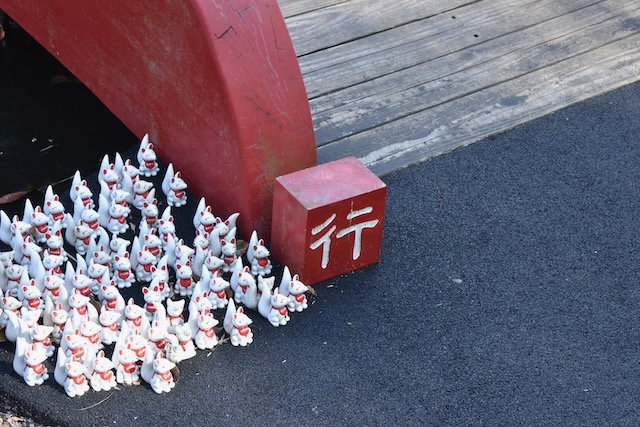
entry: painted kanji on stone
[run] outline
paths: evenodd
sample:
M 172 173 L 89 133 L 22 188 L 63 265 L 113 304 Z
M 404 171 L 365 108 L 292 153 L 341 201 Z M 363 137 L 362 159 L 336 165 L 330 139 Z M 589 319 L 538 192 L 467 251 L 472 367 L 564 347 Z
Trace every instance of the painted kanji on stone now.
M 306 283 L 315 283 L 379 261 L 386 196 L 386 185 L 355 158 L 347 158 L 301 171 L 278 178 L 275 186 L 272 234 L 272 252 L 277 260 L 299 274 Z

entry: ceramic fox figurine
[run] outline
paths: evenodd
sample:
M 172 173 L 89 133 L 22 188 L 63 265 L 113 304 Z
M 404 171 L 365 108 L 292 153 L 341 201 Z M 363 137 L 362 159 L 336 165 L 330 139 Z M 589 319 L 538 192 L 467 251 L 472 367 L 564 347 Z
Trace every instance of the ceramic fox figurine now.
M 22 235 L 23 239 L 25 239 L 30 236 L 29 232 L 31 227 L 29 223 L 21 220 L 17 215 L 14 215 L 11 220 L 4 211 L 0 210 L 0 241 L 13 248 L 15 244 L 15 239 L 17 235 Z
M 142 202 L 140 210 L 141 212 L 141 216 L 140 229 L 142 226 L 142 224 L 146 224 L 150 229 L 156 229 L 159 216 L 159 212 L 157 204 L 157 200 L 154 196 L 149 199 L 146 199 Z
M 191 267 L 191 260 L 187 260 L 183 262 L 178 262 L 176 265 L 176 283 L 174 287 L 175 292 L 181 296 L 190 297 L 193 292 L 194 282 L 192 277 L 193 273 Z
M 137 237 L 134 237 L 134 241 L 132 245 L 131 260 L 131 267 L 135 270 L 136 278 L 140 281 L 147 282 L 151 282 L 153 275 L 153 269 L 157 262 L 155 255 L 151 252 L 147 246 L 141 246 Z
M 172 362 L 177 363 L 195 356 L 196 354 L 195 346 L 193 342 L 191 329 L 188 324 L 182 324 L 174 327 L 174 334 L 167 335 L 167 356 Z
M 200 314 L 206 310 L 210 310 L 212 307 L 211 303 L 207 296 L 209 291 L 200 289 L 200 285 L 199 287 L 193 289 L 198 291 L 194 294 L 190 300 L 188 308 L 190 321 Z
M 112 257 L 122 251 L 125 251 L 131 243 L 129 240 L 120 237 L 118 233 L 113 233 L 110 239 L 109 244 L 109 253 Z
M 141 374 L 144 380 L 148 382 L 154 391 L 159 394 L 170 391 L 176 386 L 171 371 L 176 365 L 164 356 L 162 352 L 158 352 L 155 358 L 150 354 L 148 354 L 141 368 Z
M 194 253 L 192 258 L 193 262 L 192 269 L 194 273 L 197 277 L 201 277 L 204 263 L 206 258 L 210 252 L 208 247 L 209 243 L 209 238 L 208 233 L 196 230 L 196 236 L 194 240 Z
M 132 185 L 132 203 L 138 210 L 142 210 L 144 206 L 144 203 L 148 203 L 155 199 L 155 189 L 152 182 L 140 179 L 137 179 Z
M 119 289 L 116 285 L 114 280 L 110 280 L 109 284 L 102 284 L 100 287 L 99 298 L 103 305 L 103 309 L 117 313 L 123 316 L 126 304 L 124 299 L 121 294 Z
M 59 303 L 66 311 L 68 308 L 68 292 L 63 279 L 57 276 L 50 275 L 44 277 L 43 282 L 44 286 L 43 297 L 46 306 L 47 299 L 50 300 L 54 307 Z
M 101 226 L 113 233 L 117 233 L 121 234 L 126 232 L 130 228 L 127 219 L 131 209 L 127 207 L 109 200 L 101 194 L 99 197 L 99 222 Z
M 147 336 L 149 344 L 147 347 L 147 356 L 151 355 L 154 357 L 158 352 L 165 351 L 167 344 L 167 332 L 159 322 L 154 322 L 148 332 Z
M 146 315 L 150 322 L 151 322 L 155 314 L 157 305 L 161 304 L 162 298 L 159 288 L 157 286 L 152 288 L 150 287 L 146 287 L 142 288 L 143 295 L 145 303 L 145 311 Z
M 37 350 L 44 351 L 47 357 L 52 356 L 55 350 L 53 343 L 50 336 L 53 331 L 54 327 L 37 324 L 31 329 L 30 334 L 31 341 Z
M 175 241 L 176 237 L 176 231 L 173 217 L 171 214 L 171 207 L 169 206 L 164 210 L 158 223 L 158 236 L 161 240 L 162 244 L 162 248 L 166 251 L 170 241 Z
M 112 264 L 114 271 L 113 279 L 115 280 L 116 285 L 120 288 L 130 288 L 135 280 L 135 277 L 131 269 L 131 263 L 129 257 L 129 253 L 125 250 L 121 249 L 119 253 L 113 256 Z
M 81 336 L 85 339 L 85 351 L 90 355 L 94 354 L 98 351 L 103 349 L 104 347 L 100 339 L 100 333 L 103 327 L 98 323 L 88 320 L 81 323 L 79 328 Z
M 66 331 L 67 327 L 65 327 L 65 331 L 59 348 L 65 353 L 67 359 L 72 357 L 79 362 L 83 362 L 87 356 L 86 351 L 86 342 L 85 338 L 80 335 L 79 329 L 75 329 L 70 333 Z
M 162 243 L 155 229 L 148 229 L 143 232 L 143 226 L 140 229 L 141 232 L 139 236 L 140 245 L 146 246 L 149 251 L 154 255 L 155 259 L 154 264 L 157 264 L 163 256 L 162 249 Z
M 36 242 L 41 244 L 46 242 L 46 235 L 50 233 L 49 218 L 42 210 L 40 206 L 36 206 L 30 216 L 29 221 L 33 228 L 34 235 Z
M 174 172 L 173 164 L 169 163 L 165 176 L 162 183 L 162 189 L 167 199 L 167 204 L 172 207 L 179 207 L 185 205 L 187 201 L 187 195 L 186 193 L 187 185 L 182 178 L 181 172 Z
M 149 286 L 153 288 L 153 287 L 157 286 L 160 291 L 163 300 L 167 298 L 171 294 L 171 289 L 168 282 L 169 280 L 169 276 L 167 256 L 165 254 L 160 260 L 157 265 L 152 271 L 152 279 Z
M 63 224 L 57 221 L 50 227 L 50 232 L 45 235 L 46 250 L 49 255 L 58 256 L 62 257 L 65 262 L 67 261 L 67 254 L 64 248 L 64 242 L 61 230 Z
M 304 310 L 308 307 L 307 299 L 305 294 L 308 290 L 308 287 L 299 280 L 298 274 L 295 274 L 292 278 L 290 273 L 289 268 L 285 266 L 282 279 L 279 288 L 280 294 L 290 297 L 290 301 L 288 307 L 290 311 L 302 312 Z
M 211 349 L 218 344 L 218 339 L 215 333 L 214 327 L 218 325 L 218 321 L 213 317 L 207 308 L 198 314 L 195 313 L 195 320 L 189 322 L 192 329 L 192 333 L 194 337 L 194 342 L 200 350 Z
M 121 314 L 117 312 L 108 309 L 103 305 L 99 317 L 99 321 L 101 326 L 100 337 L 101 342 L 105 345 L 110 345 L 116 342 L 120 332 L 118 322 L 121 318 Z
M 45 277 L 64 277 L 64 273 L 62 271 L 62 267 L 65 262 L 65 257 L 61 256 L 53 255 L 49 254 L 48 250 L 45 250 L 42 260 L 42 270 L 40 271 L 41 277 L 37 274 L 31 277 L 36 277 L 39 281 L 40 284 Z M 32 256 L 32 261 L 39 258 L 36 256 Z
M 89 227 L 95 232 L 100 225 L 99 220 L 100 214 L 92 208 L 84 206 L 79 198 L 77 198 L 74 207 L 73 221 L 77 225 L 81 220 Z
M 211 250 L 209 250 L 206 257 L 204 258 L 203 265 L 203 270 L 206 268 L 212 274 L 216 272 L 222 274 L 222 268 L 224 261 L 219 258 L 215 256 Z
M 71 281 L 73 288 L 86 297 L 91 297 L 91 290 L 92 280 L 88 276 L 84 275 L 82 269 L 78 269 L 77 274 L 74 274 Z
M 41 248 L 33 242 L 31 236 L 28 236 L 25 238 L 20 234 L 16 236 L 15 244 L 13 248 L 14 250 L 14 261 L 21 265 L 29 265 L 32 256 L 40 256 Z
M 42 298 L 42 293 L 36 285 L 33 278 L 28 286 L 22 286 L 19 295 L 22 299 L 23 307 L 25 307 L 29 310 L 44 310 L 44 304 Z
M 80 220 L 77 225 L 72 225 L 67 227 L 67 231 L 65 235 L 69 244 L 73 245 L 77 253 L 81 255 L 86 255 L 88 249 L 91 244 L 91 239 L 95 231 L 84 222 L 85 221 Z M 73 220 L 70 221 L 73 223 Z
M 136 304 L 132 297 L 127 302 L 124 312 L 124 316 L 123 323 L 127 325 L 127 329 L 134 334 L 146 335 L 150 325 L 148 319 L 145 314 L 145 310 L 140 306 Z
M 202 197 L 196 209 L 196 212 L 193 218 L 193 224 L 195 229 L 210 234 L 213 230 L 215 226 L 216 222 L 216 218 L 213 214 L 211 206 L 207 205 L 204 197 Z
M 113 190 L 119 181 L 119 177 L 114 163 L 109 163 L 109 159 L 108 155 L 105 155 L 101 163 L 100 168 L 98 175 L 98 181 L 102 184 L 103 183 L 107 186 L 109 190 Z
M 55 308 L 51 313 L 51 320 L 53 324 L 53 330 L 51 334 L 52 339 L 55 343 L 60 344 L 63 334 L 64 328 L 68 318 L 68 313 L 62 304 L 57 304 Z
M 120 384 L 132 385 L 139 381 L 139 368 L 136 363 L 138 359 L 135 353 L 131 349 L 125 348 L 115 349 L 111 360 L 116 367 L 116 382 Z
M 185 305 L 186 300 L 182 299 L 182 300 L 175 301 L 171 299 L 166 299 L 167 306 L 166 310 L 167 314 L 168 326 L 169 333 L 175 333 L 175 328 L 184 324 L 184 318 L 183 313 Z
M 74 326 L 78 327 L 81 322 L 87 319 L 97 322 L 99 316 L 96 308 L 91 303 L 89 297 L 83 295 L 75 289 L 73 289 L 68 299 L 69 311 L 68 309 L 69 318 Z
M 139 163 L 139 173 L 144 176 L 149 177 L 157 175 L 159 170 L 159 166 L 157 162 L 157 156 L 153 148 L 153 144 L 149 142 L 148 134 L 146 134 L 141 141 L 136 157 Z
M 230 286 L 229 282 L 222 278 L 219 271 L 215 271 L 213 274 L 209 273 L 208 269 L 204 268 L 203 271 L 203 278 L 201 279 L 204 283 L 208 283 L 208 298 L 212 305 L 212 309 L 218 309 L 225 308 L 228 303 L 228 299 L 226 291 Z
M 64 206 L 60 200 L 58 195 L 53 193 L 53 189 L 51 185 L 46 188 L 43 207 L 43 211 L 49 218 L 49 225 L 51 226 L 58 221 L 59 221 L 62 227 L 66 227 L 66 214 Z
M 251 274 L 248 266 L 243 268 L 242 265 L 241 259 L 237 259 L 236 266 L 230 280 L 230 285 L 234 292 L 234 299 L 237 304 L 243 303 L 248 309 L 257 309 L 259 299 L 258 288 L 255 280 Z
M 216 218 L 216 223 L 213 229 L 217 231 L 218 239 L 226 239 L 228 240 L 232 237 L 227 235 L 236 227 L 237 219 L 239 217 L 239 213 L 233 213 L 224 221 L 220 218 Z
M 125 189 L 120 188 L 117 183 L 111 192 L 110 197 L 111 198 L 110 202 L 123 206 L 125 208 L 129 208 L 129 201 L 132 200 L 132 196 L 130 192 L 123 190 Z
M 270 253 L 264 245 L 264 240 L 258 238 L 256 231 L 253 232 L 250 239 L 247 255 L 249 261 L 251 265 L 251 271 L 254 276 L 265 276 L 270 274 L 272 269 L 272 264 L 269 259 Z
M 127 187 L 123 185 L 125 178 L 128 178 L 129 182 L 133 183 L 135 179 L 139 177 L 140 173 L 139 169 L 133 165 L 131 159 L 126 159 L 123 164 L 121 172 L 121 177 L 120 184 L 123 189 L 131 193 L 131 188 L 127 188 Z
M 229 300 L 229 302 L 223 324 L 226 332 L 230 337 L 230 340 L 233 346 L 245 346 L 253 342 L 253 333 L 249 327 L 252 321 L 244 312 L 243 307 L 240 307 L 236 310 L 233 300 Z
M 105 357 L 104 351 L 100 350 L 96 355 L 91 362 L 92 373 L 89 375 L 91 388 L 96 392 L 103 391 L 108 391 L 116 387 L 116 377 L 113 371 L 115 367 L 113 363 L 109 358 Z
M 49 378 L 47 369 L 43 362 L 47 359 L 47 354 L 43 349 L 31 344 L 24 353 L 22 357 L 23 360 L 21 364 L 23 366 L 22 375 L 26 384 L 30 386 L 40 385 Z M 16 358 L 21 353 L 20 349 L 16 349 Z M 16 366 L 14 363 L 14 370 Z
M 64 368 L 66 376 L 65 380 L 63 384 L 66 394 L 70 397 L 78 397 L 84 395 L 89 389 L 89 383 L 84 375 L 87 369 L 82 363 L 72 360 L 71 362 L 66 364 Z
M 101 264 L 96 262 L 92 259 L 87 269 L 87 277 L 91 280 L 90 287 L 92 293 L 96 294 L 100 294 L 100 289 L 103 284 L 108 284 L 111 280 L 110 275 L 111 257 L 109 257 L 106 265 Z
M 144 337 L 147 335 L 143 336 L 139 334 L 130 334 L 126 339 L 126 347 L 134 352 L 139 362 L 143 361 L 145 356 L 148 343 L 148 339 Z
M 222 269 L 225 273 L 233 270 L 237 258 L 236 253 L 237 249 L 235 237 L 228 241 L 223 238 L 220 242 L 221 246 L 222 258 L 223 262 Z
M 175 240 L 169 241 L 166 247 L 166 252 L 168 256 L 168 262 L 174 269 L 177 273 L 177 264 L 180 263 L 184 264 L 188 260 L 192 260 L 195 250 L 184 243 L 184 239 L 179 239 Z
M 287 306 L 290 300 L 289 297 L 280 294 L 278 288 L 272 293 L 273 284 L 275 280 L 275 277 L 265 278 L 259 275 L 258 281 L 261 292 L 258 308 L 259 313 L 269 321 L 275 327 L 286 325 L 290 319 Z
M 0 277 L 0 286 L 5 294 L 5 295 L 9 292 L 16 296 L 18 295 L 18 292 L 21 286 L 29 285 L 28 275 L 24 275 L 27 271 L 27 267 L 17 264 L 11 264 L 9 267 L 5 268 L 3 277 Z
M 2 310 L 0 313 L 0 329 L 6 328 L 9 321 L 9 314 L 12 313 L 17 318 L 20 314 L 20 310 L 22 306 L 22 302 L 16 298 L 12 296 L 12 292 L 8 292 L 8 294 L 0 299 L 0 309 Z
M 85 207 L 93 209 L 95 206 L 93 200 L 92 201 L 93 194 L 87 185 L 87 181 L 81 178 L 80 172 L 76 171 L 73 178 L 70 190 L 70 197 L 75 207 L 76 205 L 75 203 L 78 198 Z

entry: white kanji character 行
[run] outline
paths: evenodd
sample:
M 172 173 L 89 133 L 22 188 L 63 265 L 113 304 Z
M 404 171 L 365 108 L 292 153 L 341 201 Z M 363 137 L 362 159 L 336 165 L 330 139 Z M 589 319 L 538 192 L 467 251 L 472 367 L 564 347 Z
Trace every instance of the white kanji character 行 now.
M 360 258 L 362 243 L 362 231 L 366 228 L 374 228 L 380 220 L 376 219 L 372 220 L 352 225 L 339 231 L 336 235 L 337 238 L 341 238 L 352 232 L 355 233 L 353 249 L 353 260 Z M 350 221 L 359 216 L 371 213 L 374 209 L 371 207 L 365 207 L 363 209 L 352 211 L 347 215 L 347 219 Z
M 334 225 L 329 228 L 329 229 L 321 238 L 311 244 L 310 247 L 313 251 L 322 245 L 323 247 L 322 257 L 322 261 L 321 265 L 324 270 L 327 266 L 329 261 L 329 255 L 331 239 L 331 234 L 338 228 Z M 321 224 L 315 227 L 311 231 L 312 235 L 317 235 L 330 225 L 336 217 L 336 214 L 334 213 L 325 221 Z

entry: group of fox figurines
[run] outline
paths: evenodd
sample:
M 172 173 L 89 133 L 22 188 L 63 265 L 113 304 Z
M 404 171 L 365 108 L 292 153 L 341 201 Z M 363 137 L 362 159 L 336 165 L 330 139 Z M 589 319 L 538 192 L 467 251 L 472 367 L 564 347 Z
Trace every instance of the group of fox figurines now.
M 160 169 L 153 146 L 145 135 L 137 152 L 137 166 L 117 154 L 112 164 L 105 155 L 98 173 L 99 192 L 97 211 L 93 192 L 76 171 L 69 193 L 73 211 L 69 213 L 51 186 L 47 188 L 42 206 L 35 206 L 27 199 L 22 218 L 16 215 L 11 219 L 4 211 L 0 211 L 0 240 L 8 249 L 0 253 L 0 328 L 7 340 L 15 343 L 14 370 L 30 386 L 40 385 L 50 377 L 46 362 L 56 354 L 54 377 L 70 397 L 83 395 L 91 388 L 96 391 L 113 389 L 118 384 L 138 384 L 144 379 L 156 393 L 169 392 L 175 385 L 175 369 L 178 362 L 196 356 L 196 349 L 211 349 L 227 339 L 234 346 L 245 346 L 253 342 L 252 321 L 244 309 L 255 310 L 274 326 L 286 325 L 292 312 L 300 312 L 308 307 L 307 287 L 285 266 L 279 285 L 275 286 L 269 250 L 253 231 L 244 257 L 238 254 L 235 213 L 225 220 L 215 216 L 202 197 L 193 216 L 195 235 L 192 246 L 177 237 L 171 209 L 186 205 L 186 183 L 170 163 L 161 185 L 168 205 L 160 215 L 153 182 L 142 179 L 156 176 Z M 214 310 L 225 310 L 222 333 L 213 314 Z M 138 296 L 141 306 L 131 297 L 125 298 L 122 294 Z

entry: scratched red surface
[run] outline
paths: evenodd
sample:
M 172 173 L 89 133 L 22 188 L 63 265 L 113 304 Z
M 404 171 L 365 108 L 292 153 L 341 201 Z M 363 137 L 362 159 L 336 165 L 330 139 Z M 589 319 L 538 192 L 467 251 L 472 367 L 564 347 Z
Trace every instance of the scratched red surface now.
M 307 98 L 295 53 L 276 0 L 246 0 L 224 1 L 196 0 L 125 0 L 68 2 L 28 0 L 0 0 L 0 7 L 75 74 L 128 127 L 141 138 L 147 132 L 163 160 L 173 162 L 197 196 L 204 195 L 220 217 L 239 210 L 241 231 L 247 235 L 255 228 L 261 237 L 269 238 L 274 177 L 315 165 L 317 161 L 313 130 Z

